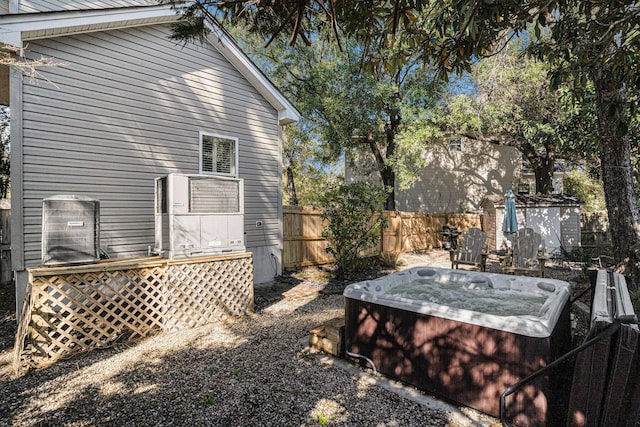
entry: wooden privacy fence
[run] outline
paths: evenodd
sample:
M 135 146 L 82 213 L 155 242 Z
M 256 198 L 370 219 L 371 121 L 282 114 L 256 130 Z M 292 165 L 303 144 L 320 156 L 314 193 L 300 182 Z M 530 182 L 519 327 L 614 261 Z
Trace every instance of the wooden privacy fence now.
M 611 236 L 609 232 L 608 220 L 608 216 L 606 211 L 600 212 L 581 213 L 581 246 L 585 248 L 605 248 L 611 246 Z
M 481 227 L 481 216 L 477 214 L 433 214 L 414 212 L 404 212 L 386 211 L 382 214 L 387 218 L 388 227 L 383 230 L 379 246 L 373 249 L 370 254 L 411 252 L 439 247 L 443 244 L 441 232 L 444 225 L 451 225 L 457 227 L 460 232 L 472 227 Z M 333 262 L 333 257 L 326 252 L 327 242 L 322 236 L 324 225 L 322 218 L 322 211 L 306 207 L 284 207 L 283 215 L 284 243 L 282 260 L 284 269 L 293 269 L 306 266 L 317 265 Z
M 66 356 L 123 341 L 132 341 L 153 333 L 191 328 L 208 323 L 246 314 L 253 310 L 253 270 L 251 253 L 244 253 L 175 260 L 170 260 L 154 257 L 139 259 L 117 260 L 73 267 L 29 268 L 29 283 L 16 338 L 14 368 L 18 373 L 26 368 L 46 366 Z

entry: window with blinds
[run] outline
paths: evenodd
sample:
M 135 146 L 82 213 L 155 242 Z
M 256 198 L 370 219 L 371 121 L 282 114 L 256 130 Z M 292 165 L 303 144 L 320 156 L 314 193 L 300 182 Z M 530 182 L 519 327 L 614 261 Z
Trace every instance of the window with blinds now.
M 201 134 L 201 159 L 200 164 L 202 173 L 215 173 L 236 176 L 236 150 L 237 140 L 213 135 Z

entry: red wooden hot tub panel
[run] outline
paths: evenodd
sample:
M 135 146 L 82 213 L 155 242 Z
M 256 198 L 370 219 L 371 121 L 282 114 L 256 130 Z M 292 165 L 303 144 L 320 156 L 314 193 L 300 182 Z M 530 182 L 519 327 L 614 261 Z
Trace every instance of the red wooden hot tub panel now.
M 566 324 L 556 333 L 564 338 L 533 338 L 471 324 L 359 301 L 346 298 L 345 337 L 347 351 L 368 357 L 374 362 L 379 372 L 430 392 L 498 417 L 500 396 L 504 390 L 519 380 L 545 365 L 557 355 L 564 353 L 570 343 L 568 309 L 564 311 L 557 325 Z M 507 399 L 508 418 L 518 425 L 544 426 L 549 415 L 549 403 L 552 390 L 547 379 L 543 379 Z

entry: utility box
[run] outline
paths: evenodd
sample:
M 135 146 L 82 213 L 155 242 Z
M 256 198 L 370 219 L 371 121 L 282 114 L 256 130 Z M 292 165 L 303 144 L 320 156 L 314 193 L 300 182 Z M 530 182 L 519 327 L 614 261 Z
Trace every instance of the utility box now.
M 244 205 L 243 180 L 234 178 L 219 176 L 171 174 L 155 179 L 155 247 L 157 252 L 170 259 L 233 252 L 244 252 Z
M 72 195 L 59 195 L 43 199 L 42 218 L 42 264 L 51 265 L 94 262 L 99 260 L 100 201 L 88 197 Z

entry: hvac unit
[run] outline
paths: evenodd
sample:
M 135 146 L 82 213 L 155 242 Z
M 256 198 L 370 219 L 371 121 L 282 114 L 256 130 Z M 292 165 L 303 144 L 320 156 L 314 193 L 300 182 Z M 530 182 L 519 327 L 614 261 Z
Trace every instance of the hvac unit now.
M 165 177 L 155 178 L 155 201 L 156 205 L 155 226 L 155 241 L 156 251 L 168 258 L 178 258 L 232 252 L 244 252 L 244 206 L 243 181 L 239 179 L 215 176 L 170 174 Z
M 90 262 L 99 261 L 99 213 L 100 201 L 86 197 L 70 195 L 60 195 L 43 199 L 42 230 L 42 263 L 48 265 Z

